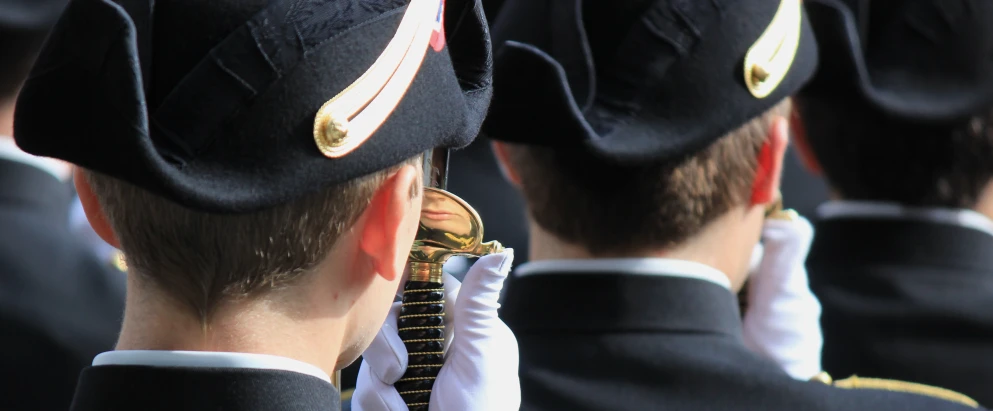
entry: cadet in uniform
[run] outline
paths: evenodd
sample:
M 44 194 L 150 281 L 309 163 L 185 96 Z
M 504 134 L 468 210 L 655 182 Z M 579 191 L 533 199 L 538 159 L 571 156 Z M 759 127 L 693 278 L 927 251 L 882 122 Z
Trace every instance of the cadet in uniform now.
M 99 353 L 114 348 L 124 307 L 125 275 L 106 260 L 99 260 L 72 231 L 70 226 L 71 166 L 61 161 L 33 156 L 20 150 L 12 137 L 15 100 L 48 33 L 67 4 L 67 0 L 0 0 L 0 354 L 0 409 L 12 411 L 65 410 L 70 405 L 80 371 Z
M 822 170 L 839 200 L 823 204 L 808 264 L 813 289 L 823 303 L 824 367 L 831 373 L 902 379 L 960 390 L 987 406 L 993 405 L 989 384 L 993 377 L 993 184 L 993 4 L 984 0 L 859 1 L 814 0 L 806 2 L 821 46 L 821 66 L 816 77 L 797 99 L 806 134 L 798 143 L 814 170 Z
M 76 163 L 76 187 L 91 225 L 101 237 L 124 252 L 129 269 L 128 300 L 117 350 L 99 355 L 80 376 L 72 410 L 338 410 L 340 397 L 329 376 L 358 357 L 379 332 L 396 334 L 396 323 L 383 323 L 399 286 L 420 218 L 422 185 L 420 153 L 436 148 L 467 146 L 477 134 L 491 96 L 491 57 L 488 30 L 478 1 L 406 0 L 73 0 L 58 23 L 17 103 L 16 144 L 31 153 Z M 437 379 L 431 405 L 443 410 L 516 408 L 520 401 L 517 384 L 487 385 L 465 393 L 454 384 L 486 381 L 490 364 L 516 373 L 517 351 L 508 330 L 501 345 L 511 348 L 461 363 L 456 373 L 463 381 Z M 510 266 L 510 254 L 484 257 L 467 275 L 456 302 L 492 296 L 490 319 L 496 317 L 496 296 Z M 404 406 L 389 376 L 372 364 L 382 383 L 358 388 L 354 396 L 368 399 L 354 409 L 389 410 Z M 464 333 L 452 345 L 492 339 L 491 328 L 469 319 L 474 334 Z M 444 407 L 452 402 L 482 405 L 465 408 Z
M 610 1 L 509 0 L 495 24 L 495 96 L 483 133 L 496 140 L 495 149 L 511 181 L 521 186 L 531 215 L 531 262 L 518 268 L 509 285 L 501 314 L 517 335 L 521 351 L 522 410 L 967 410 L 976 403 L 964 395 L 937 388 L 899 382 L 852 378 L 834 382 L 827 374 L 799 381 L 746 347 L 735 293 L 745 281 L 753 248 L 767 230 L 766 216 L 803 223 L 774 207 L 788 138 L 789 98 L 813 76 L 817 62 L 817 46 L 799 0 L 680 1 L 676 0 Z

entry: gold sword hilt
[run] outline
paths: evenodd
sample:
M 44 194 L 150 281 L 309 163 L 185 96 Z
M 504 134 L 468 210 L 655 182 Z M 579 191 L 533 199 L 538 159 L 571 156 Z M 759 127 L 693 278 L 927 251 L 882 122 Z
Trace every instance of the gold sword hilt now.
M 477 257 L 504 251 L 504 247 L 498 241 L 483 243 L 483 224 L 477 212 L 467 203 L 453 194 L 440 189 L 428 187 L 425 191 L 419 227 L 409 258 L 411 276 L 404 289 L 398 325 L 399 334 L 408 352 L 408 369 L 395 386 L 411 411 L 427 410 L 434 381 L 444 363 L 444 313 L 445 295 L 443 266 L 448 259 L 455 256 Z

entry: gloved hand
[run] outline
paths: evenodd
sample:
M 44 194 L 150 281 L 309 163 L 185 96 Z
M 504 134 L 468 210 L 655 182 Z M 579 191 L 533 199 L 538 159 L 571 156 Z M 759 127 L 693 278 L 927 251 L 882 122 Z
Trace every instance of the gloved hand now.
M 499 295 L 513 262 L 513 250 L 509 249 L 503 253 L 481 257 L 471 268 L 462 283 L 447 274 L 445 280 L 446 300 L 446 334 L 453 337 L 446 344 L 445 362 L 433 386 L 429 407 L 430 411 L 496 411 L 519 410 L 521 402 L 520 384 L 518 375 L 519 351 L 515 336 L 497 315 Z M 352 409 L 362 411 L 404 411 L 408 409 L 393 384 L 401 378 L 407 368 L 407 351 L 397 332 L 397 321 L 401 303 L 395 302 L 380 332 L 364 354 L 352 400 Z
M 820 303 L 810 290 L 804 264 L 813 238 L 813 228 L 805 218 L 798 216 L 792 220 L 770 219 L 766 221 L 763 230 L 763 254 L 757 269 L 750 274 L 748 289 L 748 307 L 743 320 L 744 341 L 749 349 L 778 363 L 785 371 L 796 379 L 807 380 L 822 371 L 820 362 L 823 339 L 819 321 L 821 313 Z

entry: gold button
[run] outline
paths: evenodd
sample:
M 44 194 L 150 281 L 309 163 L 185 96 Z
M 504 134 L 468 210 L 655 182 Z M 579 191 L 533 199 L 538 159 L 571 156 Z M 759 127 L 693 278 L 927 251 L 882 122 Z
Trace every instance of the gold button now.
M 816 375 L 809 380 L 812 382 L 820 382 L 826 385 L 832 385 L 833 381 L 832 377 L 826 372 L 821 372 Z
M 766 69 L 760 65 L 754 65 L 752 69 L 752 76 L 755 83 L 761 83 L 766 81 L 770 77 L 770 73 Z
M 349 123 L 347 119 L 331 114 L 328 119 L 325 129 L 325 139 L 327 144 L 332 147 L 338 147 L 344 144 L 348 136 L 349 130 Z

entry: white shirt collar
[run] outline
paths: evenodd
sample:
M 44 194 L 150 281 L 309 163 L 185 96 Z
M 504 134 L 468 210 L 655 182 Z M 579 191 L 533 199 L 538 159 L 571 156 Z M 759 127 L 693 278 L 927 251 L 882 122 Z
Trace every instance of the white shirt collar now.
M 64 182 L 69 180 L 71 176 L 71 168 L 69 164 L 54 159 L 34 156 L 23 151 L 18 147 L 13 139 L 6 136 L 0 135 L 0 159 L 4 159 L 10 161 L 32 166 L 48 173 L 60 181 Z
M 536 275 L 573 274 L 590 274 L 609 273 L 688 278 L 706 281 L 716 284 L 730 290 L 731 286 L 730 281 L 724 273 L 710 266 L 692 261 L 660 258 L 619 258 L 617 259 L 573 259 L 533 261 L 523 264 L 516 269 L 515 275 L 520 277 Z
M 826 220 L 849 217 L 880 219 L 911 220 L 960 226 L 973 229 L 993 235 L 993 221 L 984 215 L 973 210 L 931 207 L 910 207 L 888 202 L 850 201 L 832 201 L 821 205 L 817 210 L 820 219 Z
M 92 366 L 122 365 L 139 366 L 170 367 L 214 368 L 242 368 L 280 370 L 300 373 L 310 375 L 331 383 L 330 376 L 318 367 L 301 361 L 279 356 L 259 354 L 220 352 L 168 351 L 137 350 L 108 351 L 96 356 L 93 361 Z

